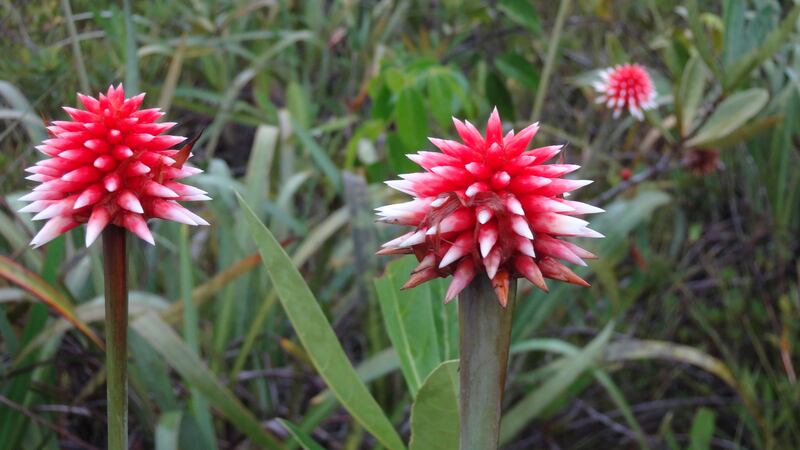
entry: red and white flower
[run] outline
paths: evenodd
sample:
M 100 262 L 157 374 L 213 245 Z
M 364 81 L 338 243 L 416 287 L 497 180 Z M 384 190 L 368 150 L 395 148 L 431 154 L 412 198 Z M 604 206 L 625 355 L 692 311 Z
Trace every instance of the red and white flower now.
M 176 202 L 210 200 L 204 191 L 175 181 L 202 171 L 184 164 L 190 156 L 192 142 L 179 149 L 170 149 L 187 138 L 162 134 L 174 126 L 172 122 L 154 122 L 164 114 L 158 108 L 140 109 L 145 93 L 127 99 L 121 84 L 95 98 L 78 93 L 78 98 L 86 110 L 64 107 L 72 121 L 54 121 L 48 129 L 52 136 L 36 148 L 49 157 L 25 170 L 31 174 L 28 179 L 41 183 L 20 200 L 31 202 L 21 212 L 37 213 L 32 220 L 49 220 L 30 243 L 37 248 L 82 223 L 87 223 L 86 246 L 90 245 L 108 224 L 114 224 L 125 228 L 149 243 L 155 243 L 145 220 L 151 218 L 160 218 L 192 225 L 209 225 L 206 221 Z
M 655 101 L 656 93 L 650 76 L 644 67 L 638 64 L 624 64 L 603 70 L 600 75 L 601 79 L 592 85 L 600 95 L 597 99 L 597 103 L 605 103 L 607 107 L 613 110 L 615 118 L 619 117 L 622 110 L 627 109 L 638 120 L 643 120 L 643 111 L 655 108 Z
M 560 152 L 562 145 L 548 146 L 525 151 L 538 129 L 538 124 L 532 124 L 516 134 L 511 130 L 503 137 L 501 121 L 496 108 L 489 118 L 485 137 L 470 122 L 454 119 L 455 127 L 463 142 L 429 138 L 442 152 L 421 151 L 407 156 L 423 168 L 425 172 L 400 175 L 400 180 L 386 181 L 389 186 L 414 197 L 411 201 L 376 208 L 381 221 L 411 227 L 415 229 L 384 244 L 378 254 L 394 254 L 413 253 L 420 262 L 404 287 L 411 288 L 431 279 L 454 275 L 446 295 L 446 301 L 452 300 L 477 276 L 486 276 L 491 280 L 500 304 L 506 306 L 510 279 L 524 277 L 546 292 L 545 277 L 585 286 L 589 285 L 557 259 L 585 266 L 583 259 L 596 258 L 593 254 L 560 237 L 604 237 L 587 227 L 589 223 L 575 216 L 603 211 L 590 205 L 565 199 L 566 194 L 592 182 L 560 178 L 580 167 L 572 164 L 543 164 Z

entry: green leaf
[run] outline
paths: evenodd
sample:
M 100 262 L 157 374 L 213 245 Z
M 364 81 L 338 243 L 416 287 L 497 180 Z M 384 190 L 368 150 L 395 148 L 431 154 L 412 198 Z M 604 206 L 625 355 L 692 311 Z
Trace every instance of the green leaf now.
M 565 391 L 582 375 L 594 365 L 600 358 L 613 330 L 613 322 L 610 322 L 598 335 L 594 340 L 578 353 L 573 356 L 566 357 L 564 363 L 560 365 L 559 370 L 533 392 L 524 397 L 511 408 L 503 417 L 500 439 L 501 444 L 507 443 L 526 427 L 530 421 L 537 417 Z
M 422 96 L 413 86 L 406 86 L 400 92 L 397 99 L 395 114 L 395 119 L 399 136 L 404 145 L 408 151 L 416 151 L 425 144 L 426 138 L 429 133 L 427 115 Z
M 307 129 L 311 126 L 311 114 L 309 110 L 309 103 L 305 91 L 300 84 L 293 80 L 289 84 L 286 91 L 287 101 L 287 107 L 292 117 L 302 128 Z
M 400 359 L 402 371 L 413 399 L 428 374 L 441 362 L 432 303 L 441 308 L 441 299 L 432 299 L 430 287 L 426 285 L 413 289 L 401 289 L 416 264 L 415 257 L 407 256 L 389 264 L 384 275 L 374 281 L 386 331 Z
M 710 450 L 715 426 L 715 415 L 713 411 L 707 408 L 700 408 L 695 415 L 690 430 L 690 441 L 689 450 Z
M 182 418 L 182 411 L 170 411 L 161 414 L 156 425 L 155 436 L 155 450 L 177 450 L 180 431 L 180 427 Z
M 299 445 L 305 450 L 323 450 L 323 448 L 318 444 L 306 433 L 298 428 L 287 420 L 279 418 L 278 420 L 290 434 Z
M 280 449 L 285 448 L 262 427 L 255 415 L 244 406 L 231 391 L 227 388 L 214 376 L 203 362 L 159 316 L 151 311 L 142 315 L 131 323 L 131 328 L 149 343 L 164 359 L 171 366 L 186 380 L 187 384 L 203 394 L 206 400 L 218 410 L 233 426 L 246 435 L 257 445 L 266 449 Z
M 515 112 L 511 95 L 506 86 L 504 80 L 493 71 L 487 74 L 485 81 L 485 87 L 487 98 L 490 104 L 497 107 L 502 118 L 509 120 L 514 121 Z
M 444 75 L 436 75 L 427 80 L 427 87 L 428 103 L 432 114 L 440 127 L 445 129 L 450 126 L 453 113 L 453 99 L 454 95 L 447 80 Z
M 434 369 L 423 384 L 412 406 L 410 419 L 411 425 L 411 437 L 408 450 L 459 450 L 459 400 L 458 359 L 444 362 Z
M 257 129 L 254 137 L 244 182 L 246 189 L 246 197 L 249 203 L 258 205 L 269 198 L 270 174 L 279 135 L 279 128 L 271 125 L 260 125 Z
M 782 45 L 786 43 L 788 37 L 793 31 L 800 16 L 800 4 L 795 4 L 789 13 L 775 30 L 770 33 L 763 44 L 759 47 L 752 50 L 743 56 L 739 56 L 729 67 L 726 67 L 725 74 L 723 78 L 723 87 L 725 91 L 731 91 L 747 78 L 746 77 L 766 60 L 772 56 Z
M 766 90 L 759 88 L 754 88 L 744 91 L 738 92 L 725 99 L 715 110 L 711 116 L 694 137 L 687 141 L 687 147 L 698 147 L 708 145 L 711 141 L 722 139 L 736 130 L 757 114 L 766 104 L 769 97 Z
M 500 0 L 498 8 L 512 20 L 526 27 L 535 34 L 541 33 L 541 25 L 538 13 L 530 0 Z
M 723 148 L 750 138 L 770 128 L 784 120 L 782 116 L 766 116 L 751 120 L 727 135 L 718 139 L 713 139 L 705 143 L 705 146 L 713 148 Z
M 705 31 L 701 22 L 696 0 L 688 0 L 686 4 L 687 12 L 687 18 L 693 37 L 694 43 L 701 57 L 707 66 L 714 74 L 717 79 L 723 79 L 724 77 L 719 67 L 711 44 L 711 40 Z
M 612 258 L 611 253 L 623 243 L 630 232 L 643 222 L 647 221 L 656 210 L 671 201 L 671 197 L 662 191 L 642 189 L 632 198 L 625 199 L 621 198 L 604 207 L 607 211 L 592 221 L 592 228 L 604 234 L 606 238 L 597 243 L 598 253 L 602 254 L 604 258 Z
M 746 49 L 746 38 L 744 26 L 746 2 L 739 0 L 726 0 L 724 3 L 724 31 L 723 64 L 725 68 L 730 67 L 734 61 L 740 57 Z
M 252 210 L 237 193 L 244 215 L 252 236 L 259 249 L 263 264 L 269 274 L 282 305 L 313 365 L 342 404 L 359 423 L 389 449 L 405 449 L 404 444 L 390 422 L 358 375 L 348 359 L 322 310 L 300 274 L 281 246 L 267 228 L 259 220 Z
M 701 102 L 707 78 L 707 71 L 702 61 L 698 56 L 694 56 L 687 64 L 682 75 L 678 91 L 676 106 L 680 120 L 680 129 L 683 136 L 688 135 L 693 129 L 692 124 Z
M 537 90 L 540 81 L 538 69 L 531 63 L 522 56 L 514 52 L 508 52 L 501 55 L 494 60 L 495 67 L 502 73 L 504 77 L 512 79 L 518 82 L 523 86 L 533 92 Z

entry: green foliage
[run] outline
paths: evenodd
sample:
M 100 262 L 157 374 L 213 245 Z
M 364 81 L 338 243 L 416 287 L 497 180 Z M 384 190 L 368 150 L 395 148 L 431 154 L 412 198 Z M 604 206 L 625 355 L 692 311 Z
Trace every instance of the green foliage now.
M 799 208 L 800 118 L 798 6 L 769 0 L 607 2 L 456 1 L 340 2 L 198 1 L 164 2 L 4 1 L 4 57 L 0 61 L 0 388 L 0 440 L 5 448 L 44 448 L 104 446 L 104 383 L 102 269 L 98 248 L 83 249 L 81 228 L 37 251 L 26 246 L 39 224 L 20 212 L 19 196 L 31 187 L 22 171 L 40 157 L 32 147 L 48 137 L 44 121 L 64 119 L 63 105 L 75 105 L 75 90 L 96 92 L 114 82 L 147 92 L 146 107 L 164 107 L 178 134 L 193 136 L 205 129 L 192 160 L 206 171 L 189 181 L 210 192 L 213 202 L 192 206 L 213 225 L 202 229 L 152 221 L 157 247 L 131 245 L 131 428 L 142 448 L 405 448 L 456 448 L 458 330 L 455 305 L 442 306 L 446 279 L 399 291 L 415 262 L 411 256 L 394 261 L 372 255 L 380 243 L 401 230 L 371 223 L 372 207 L 404 200 L 381 182 L 419 168 L 404 155 L 431 148 L 427 136 L 454 138 L 451 117 L 467 118 L 479 127 L 495 105 L 509 128 L 521 129 L 535 110 L 543 125 L 533 146 L 566 143 L 565 162 L 583 165 L 577 176 L 596 182 L 573 195 L 607 210 L 590 221 L 607 239 L 584 244 L 600 258 L 575 271 L 594 285 L 586 290 L 551 281 L 546 295 L 521 282 L 514 324 L 503 430 L 508 449 L 556 446 L 563 448 L 800 448 L 800 414 L 797 409 Z M 616 121 L 595 100 L 592 86 L 600 69 L 628 61 L 646 65 L 658 87 L 657 107 L 640 124 L 625 115 Z M 707 172 L 692 159 L 697 149 L 722 150 Z M 346 177 L 357 179 L 363 191 L 353 200 Z
M 459 399 L 458 361 L 446 361 L 437 366 L 429 375 L 421 387 L 412 408 L 410 417 L 411 429 L 411 439 L 409 445 L 409 450 L 457 450 L 459 442 L 459 415 L 458 411 Z

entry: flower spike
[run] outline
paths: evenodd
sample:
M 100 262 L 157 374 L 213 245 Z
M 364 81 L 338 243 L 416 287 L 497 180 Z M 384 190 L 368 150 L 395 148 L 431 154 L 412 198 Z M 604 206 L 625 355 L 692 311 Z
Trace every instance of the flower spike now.
M 600 95 L 597 99 L 597 103 L 605 103 L 608 108 L 613 110 L 615 119 L 620 116 L 622 110 L 626 109 L 639 121 L 644 120 L 643 111 L 655 108 L 655 101 L 656 93 L 650 76 L 644 67 L 638 64 L 625 64 L 603 70 L 600 75 L 601 79 L 593 84 L 594 88 Z
M 464 143 L 433 138 L 428 139 L 442 152 L 423 151 L 408 157 L 423 168 L 423 172 L 400 175 L 401 181 L 386 182 L 391 187 L 412 196 L 414 200 L 378 208 L 379 221 L 413 227 L 411 231 L 384 244 L 378 254 L 384 255 L 414 253 L 420 262 L 404 287 L 409 288 L 438 277 L 453 276 L 444 301 L 451 301 L 477 276 L 485 276 L 490 280 L 498 301 L 504 308 L 508 301 L 510 280 L 524 277 L 546 292 L 545 277 L 584 286 L 589 284 L 555 259 L 585 266 L 583 259 L 595 258 L 594 254 L 560 238 L 570 236 L 597 238 L 603 235 L 588 228 L 589 223 L 575 216 L 603 211 L 585 203 L 564 200 L 564 194 L 586 185 L 591 181 L 559 178 L 580 168 L 567 164 L 543 164 L 561 151 L 562 146 L 548 146 L 525 151 L 539 128 L 536 123 L 515 134 L 510 132 L 505 134 L 496 108 L 490 116 L 484 136 L 470 122 L 454 119 L 453 124 Z
M 164 114 L 158 109 L 140 109 L 144 93 L 127 99 L 121 84 L 94 98 L 80 93 L 77 98 L 86 110 L 64 107 L 72 121 L 54 121 L 48 129 L 52 136 L 37 147 L 47 157 L 25 171 L 35 174 L 29 178 L 40 183 L 32 192 L 20 199 L 31 203 L 20 211 L 37 213 L 33 220 L 49 220 L 30 243 L 37 248 L 72 228 L 86 222 L 86 246 L 90 246 L 108 224 L 122 226 L 149 243 L 155 243 L 146 221 L 151 218 L 160 218 L 195 225 L 207 225 L 206 221 L 183 208 L 176 201 L 208 200 L 205 191 L 174 181 L 201 171 L 184 164 L 191 154 L 191 150 L 199 135 L 177 150 L 171 148 L 187 139 L 181 136 L 162 134 L 177 124 L 170 122 L 154 122 Z

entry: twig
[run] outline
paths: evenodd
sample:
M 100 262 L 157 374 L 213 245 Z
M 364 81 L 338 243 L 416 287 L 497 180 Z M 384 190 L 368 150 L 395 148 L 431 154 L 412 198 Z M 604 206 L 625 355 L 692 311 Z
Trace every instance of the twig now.
M 1 403 L 18 412 L 28 417 L 32 420 L 50 429 L 63 437 L 72 441 L 77 445 L 83 448 L 93 450 L 98 450 L 100 449 L 86 442 L 62 428 L 53 424 L 36 414 L 27 409 L 23 406 L 11 400 L 4 396 L 0 395 L 0 403 Z

